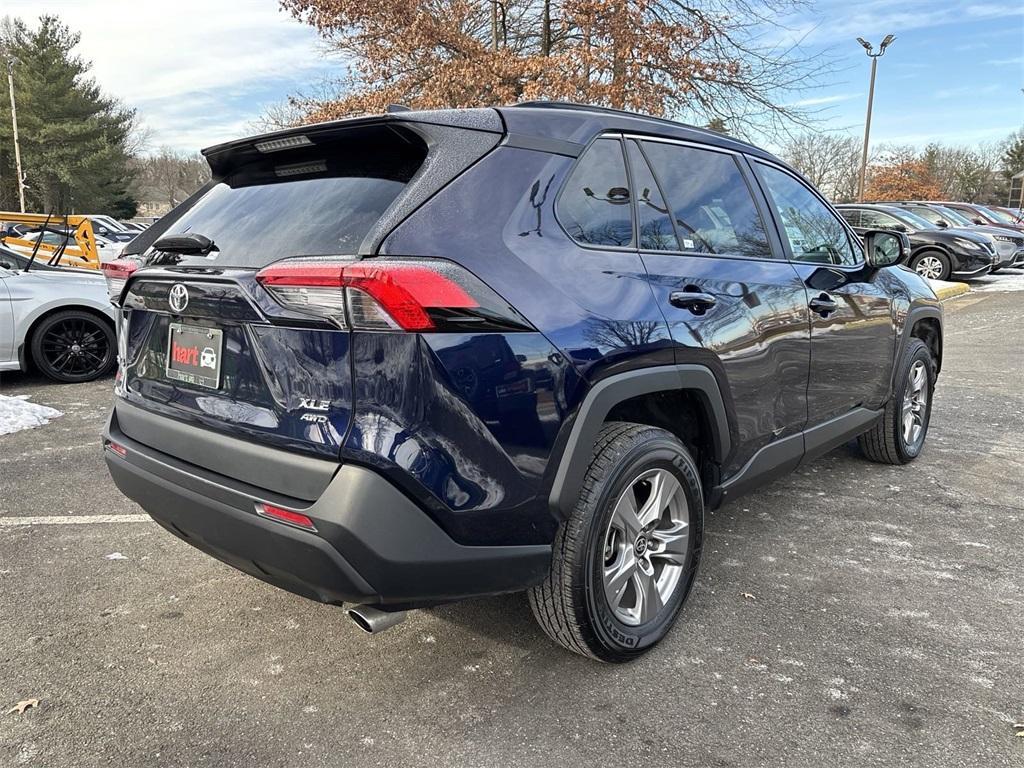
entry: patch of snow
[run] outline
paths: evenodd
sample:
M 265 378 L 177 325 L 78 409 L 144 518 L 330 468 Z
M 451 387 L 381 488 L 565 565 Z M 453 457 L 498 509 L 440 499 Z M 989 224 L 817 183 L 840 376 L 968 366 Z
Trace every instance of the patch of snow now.
M 63 416 L 62 412 L 49 407 L 29 402 L 26 395 L 12 397 L 0 395 L 0 435 L 11 434 L 22 430 L 29 429 L 45 425 L 51 420 Z
M 1018 269 L 1004 269 L 996 274 L 986 276 L 973 280 L 969 284 L 972 291 L 990 292 L 1003 291 L 1024 291 L 1024 270 Z

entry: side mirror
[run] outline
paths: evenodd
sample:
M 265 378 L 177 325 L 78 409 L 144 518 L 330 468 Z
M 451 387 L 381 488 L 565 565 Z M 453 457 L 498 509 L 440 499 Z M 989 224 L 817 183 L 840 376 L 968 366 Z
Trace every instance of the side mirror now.
M 943 229 L 947 228 L 950 226 L 948 222 L 944 219 L 940 219 L 935 222 L 937 226 Z
M 906 235 L 890 231 L 872 230 L 864 234 L 867 264 L 872 267 L 878 268 L 890 266 L 902 262 L 906 257 L 910 248 L 909 240 Z
M 975 225 L 985 225 L 986 221 L 980 217 L 976 217 L 972 220 Z
M 893 225 L 892 229 L 899 232 L 905 232 L 909 231 L 905 224 L 900 223 L 896 223 L 898 224 Z

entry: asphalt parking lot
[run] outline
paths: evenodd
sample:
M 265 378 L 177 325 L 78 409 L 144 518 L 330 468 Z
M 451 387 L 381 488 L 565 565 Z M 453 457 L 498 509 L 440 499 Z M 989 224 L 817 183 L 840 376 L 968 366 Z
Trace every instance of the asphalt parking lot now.
M 846 447 L 710 516 L 703 569 L 680 624 L 657 651 L 628 666 L 607 666 L 570 655 L 549 642 L 535 625 L 524 596 L 515 595 L 419 611 L 393 630 L 370 638 L 337 609 L 308 602 L 244 576 L 192 549 L 146 520 L 60 524 L 83 516 L 140 514 L 113 486 L 104 468 L 98 441 L 112 382 L 57 387 L 34 377 L 4 375 L 0 393 L 23 394 L 66 413 L 45 427 L 0 437 L 0 765 L 63 766 L 479 766 L 660 765 L 693 766 L 822 765 L 1023 766 L 1024 743 L 1012 726 L 1024 719 L 1024 321 L 1024 292 L 974 293 L 947 304 L 946 353 L 926 452 L 912 467 L 893 468 L 870 464 Z M 39 708 L 6 714 L 16 702 L 39 698 Z M 15 517 L 62 518 L 31 526 Z

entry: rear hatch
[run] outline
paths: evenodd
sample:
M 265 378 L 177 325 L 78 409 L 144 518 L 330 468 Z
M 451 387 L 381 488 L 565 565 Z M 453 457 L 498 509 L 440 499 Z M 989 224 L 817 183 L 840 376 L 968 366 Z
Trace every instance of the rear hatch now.
M 501 133 L 385 119 L 263 137 L 208 151 L 215 181 L 137 239 L 146 266 L 133 274 L 121 297 L 124 314 L 118 394 L 132 407 L 117 407 L 120 428 L 127 437 L 213 471 L 259 485 L 259 466 L 239 466 L 238 457 L 189 444 L 178 425 L 153 428 L 154 414 L 203 428 L 190 434 L 198 445 L 207 432 L 336 461 L 353 418 L 351 335 L 339 297 L 337 315 L 319 304 L 316 312 L 304 311 L 316 288 L 268 290 L 258 271 L 283 260 L 327 259 L 335 265 L 365 258 L 404 215 L 497 143 Z M 175 235 L 201 235 L 214 243 L 206 253 L 185 255 L 151 247 L 160 237 Z M 434 158 L 444 152 L 446 164 Z

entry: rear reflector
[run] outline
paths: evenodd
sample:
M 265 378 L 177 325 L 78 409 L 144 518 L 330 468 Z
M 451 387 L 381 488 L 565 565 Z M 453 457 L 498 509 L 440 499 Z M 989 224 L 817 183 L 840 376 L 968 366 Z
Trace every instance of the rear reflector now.
M 257 274 L 258 281 L 283 305 L 291 309 L 320 315 L 340 326 L 366 330 L 399 331 L 490 330 L 496 329 L 523 330 L 531 328 L 519 314 L 476 277 L 456 264 L 440 259 L 402 259 L 389 257 L 361 259 L 289 259 L 269 265 Z
M 111 441 L 107 441 L 106 448 L 122 458 L 126 458 L 128 453 L 125 447 L 115 442 Z
M 101 269 L 106 279 L 108 293 L 112 302 L 117 303 L 125 286 L 127 280 L 140 266 L 138 261 L 125 257 L 101 263 Z
M 306 530 L 314 532 L 317 530 L 312 520 L 306 515 L 276 506 L 264 503 L 256 503 L 256 511 L 260 516 Z

